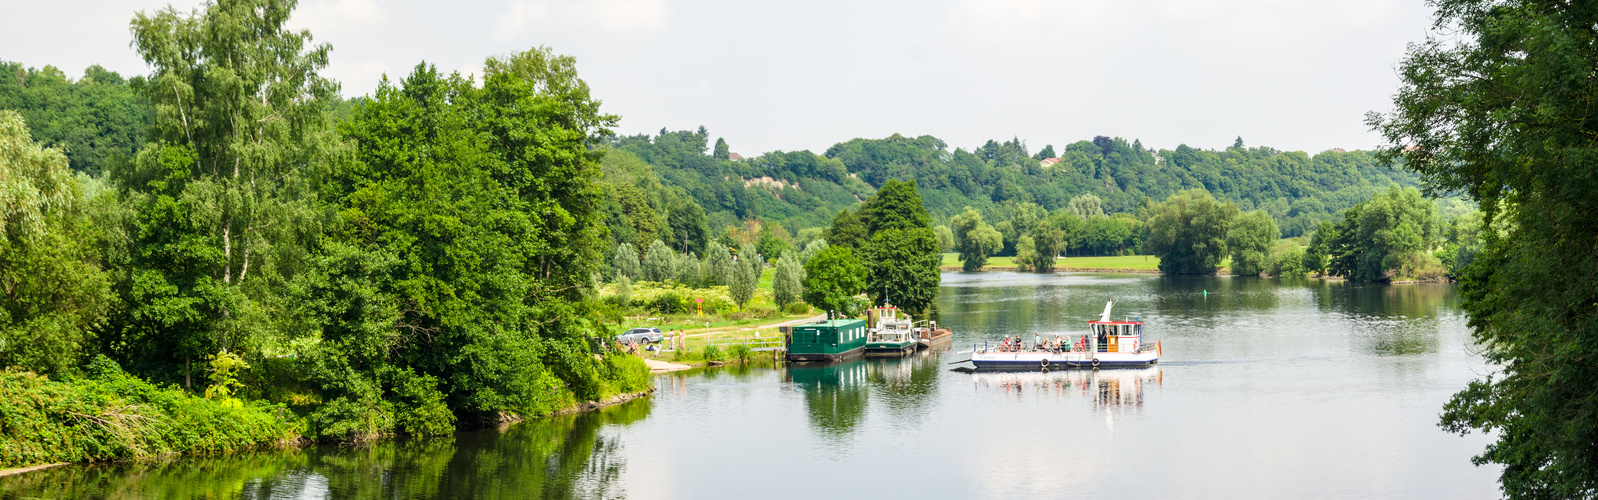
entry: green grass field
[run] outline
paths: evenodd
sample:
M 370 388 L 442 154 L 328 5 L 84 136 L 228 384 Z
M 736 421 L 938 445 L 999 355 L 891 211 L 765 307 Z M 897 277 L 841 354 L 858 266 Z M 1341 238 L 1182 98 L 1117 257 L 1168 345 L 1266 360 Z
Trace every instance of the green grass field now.
M 1081 269 L 1093 269 L 1135 271 L 1141 272 L 1154 271 L 1158 269 L 1159 260 L 1156 256 L 1135 255 L 1129 256 L 1064 257 L 1057 260 L 1057 268 L 1062 270 Z M 1013 257 L 989 257 L 984 270 L 1012 269 L 1016 267 Z M 959 268 L 961 264 L 956 253 L 944 253 L 941 266 L 945 268 Z

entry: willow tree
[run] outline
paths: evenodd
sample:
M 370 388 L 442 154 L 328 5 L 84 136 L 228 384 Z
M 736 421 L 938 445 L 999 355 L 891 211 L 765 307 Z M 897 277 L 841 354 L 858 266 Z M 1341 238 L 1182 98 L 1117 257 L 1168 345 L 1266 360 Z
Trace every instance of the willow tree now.
M 1598 321 L 1594 320 L 1598 294 L 1598 111 L 1598 7 L 1590 3 L 1535 0 L 1433 0 L 1436 11 L 1432 37 L 1411 46 L 1400 71 L 1403 82 L 1390 115 L 1371 114 L 1370 123 L 1388 139 L 1382 154 L 1421 174 L 1433 193 L 1456 193 L 1475 199 L 1483 209 L 1482 251 L 1464 270 L 1460 286 L 1473 334 L 1494 371 L 1455 395 L 1444 409 L 1441 426 L 1453 432 L 1488 431 L 1495 440 L 1474 462 L 1502 464 L 1501 487 L 1510 498 L 1591 498 L 1598 494 L 1598 358 Z
M 220 0 L 184 14 L 170 7 L 153 13 L 139 13 L 131 23 L 135 49 L 153 71 L 140 88 L 155 112 L 146 143 L 131 168 L 111 173 L 136 211 L 128 231 L 135 237 L 120 288 L 128 307 L 106 347 L 122 355 L 130 368 L 171 380 L 181 367 L 185 384 L 191 381 L 189 365 L 194 358 L 225 348 L 247 352 L 274 336 L 282 316 L 272 312 L 282 306 L 276 286 L 303 265 L 314 228 L 307 178 L 343 152 L 326 112 L 337 97 L 338 85 L 317 73 L 328 63 L 329 45 L 311 45 L 310 33 L 284 27 L 296 2 L 277 0 Z

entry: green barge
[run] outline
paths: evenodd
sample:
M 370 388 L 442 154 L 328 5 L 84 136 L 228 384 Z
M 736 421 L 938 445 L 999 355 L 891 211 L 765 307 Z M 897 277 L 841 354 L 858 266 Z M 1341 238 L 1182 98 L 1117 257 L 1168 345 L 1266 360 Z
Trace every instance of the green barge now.
M 867 324 L 865 320 L 843 319 L 835 319 L 815 323 L 793 326 L 788 337 L 785 360 L 792 362 L 816 362 L 839 361 L 861 355 L 865 350 L 867 339 Z

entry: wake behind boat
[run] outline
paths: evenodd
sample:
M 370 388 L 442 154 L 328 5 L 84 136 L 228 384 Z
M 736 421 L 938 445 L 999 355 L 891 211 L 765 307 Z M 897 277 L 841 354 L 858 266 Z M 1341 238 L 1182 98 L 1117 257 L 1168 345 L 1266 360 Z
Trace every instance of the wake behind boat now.
M 1042 369 L 1059 368 L 1142 367 L 1157 363 L 1162 354 L 1160 342 L 1142 343 L 1143 322 L 1134 320 L 1118 321 L 1110 320 L 1113 301 L 1107 303 L 1104 311 L 1098 320 L 1089 322 L 1089 333 L 1080 337 L 1064 336 L 1053 336 L 1047 339 L 1037 335 L 1030 345 L 1018 336 L 995 345 L 987 343 L 972 346 L 969 361 L 980 369 Z

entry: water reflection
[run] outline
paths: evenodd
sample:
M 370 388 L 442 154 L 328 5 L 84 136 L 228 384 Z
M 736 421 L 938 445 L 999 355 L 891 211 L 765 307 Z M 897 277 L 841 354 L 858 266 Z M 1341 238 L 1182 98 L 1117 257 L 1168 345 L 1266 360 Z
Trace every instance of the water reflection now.
M 1075 399 L 1086 400 L 1093 411 L 1103 414 L 1138 413 L 1143 409 L 1145 390 L 1163 384 L 1163 375 L 1158 365 L 1146 368 L 1130 369 L 1034 371 L 1030 372 L 996 371 L 974 371 L 969 374 L 974 386 L 981 390 L 997 390 L 1019 399 L 1038 397 L 1066 400 Z
M 238 499 L 319 498 L 615 498 L 625 496 L 618 481 L 626 465 L 618 438 L 599 432 L 605 425 L 628 425 L 649 415 L 649 401 L 636 401 L 594 412 L 529 421 L 500 428 L 457 433 L 454 439 L 384 441 L 360 448 L 329 446 L 298 450 L 236 454 L 212 458 L 192 458 L 161 463 L 113 464 L 63 467 L 0 479 L 0 498 L 137 499 L 234 498 Z
M 811 427 L 830 437 L 843 437 L 854 431 L 863 421 L 867 413 L 868 395 L 865 386 L 868 372 L 866 362 L 859 360 L 841 363 L 820 365 L 792 365 L 785 370 L 784 381 L 802 391 Z
M 937 353 L 948 351 L 950 345 L 946 343 L 933 350 L 921 350 L 905 358 L 866 360 L 867 378 L 872 398 L 883 403 L 896 418 L 913 423 L 918 422 L 931 412 L 936 403 L 941 359 Z

